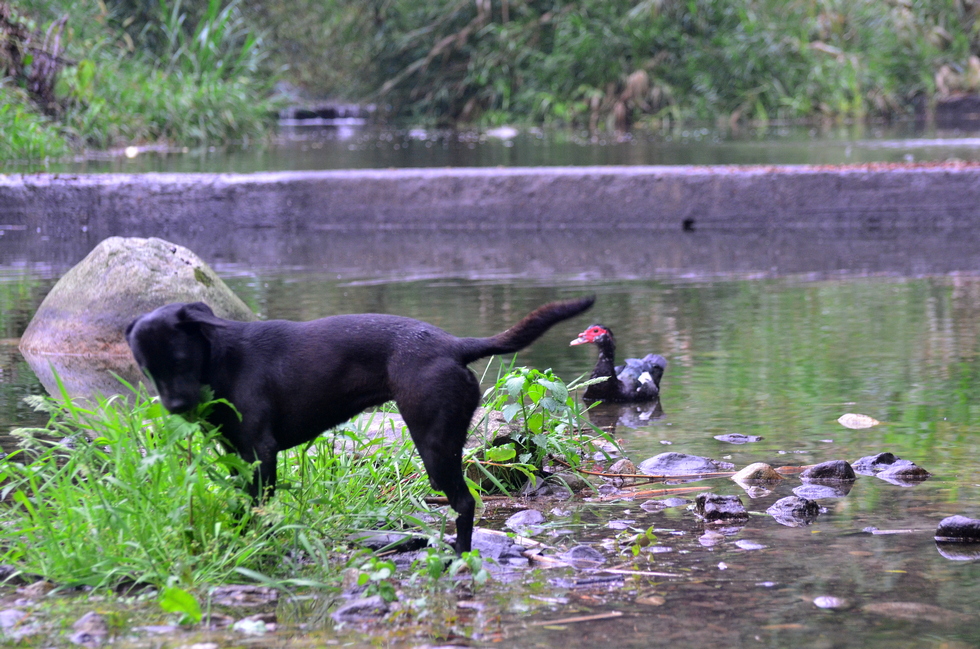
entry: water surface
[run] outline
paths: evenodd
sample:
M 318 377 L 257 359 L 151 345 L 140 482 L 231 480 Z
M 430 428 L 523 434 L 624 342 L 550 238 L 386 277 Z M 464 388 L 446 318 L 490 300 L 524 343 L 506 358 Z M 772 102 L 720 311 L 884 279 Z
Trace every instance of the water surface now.
M 980 139 L 976 132 L 926 127 L 912 123 L 823 127 L 801 126 L 777 126 L 728 130 L 697 127 L 623 134 L 507 127 L 482 131 L 456 131 L 420 128 L 387 128 L 333 123 L 282 127 L 272 142 L 195 149 L 156 147 L 85 154 L 75 161 L 57 163 L 44 168 L 11 164 L 0 170 L 11 172 L 44 170 L 59 173 L 136 172 L 254 172 L 258 171 L 448 167 L 642 165 L 854 164 L 876 162 L 911 162 L 957 160 L 980 161 Z
M 934 474 L 926 483 L 904 487 L 862 475 L 845 496 L 818 500 L 824 511 L 810 527 L 787 528 L 762 512 L 801 484 L 795 477 L 754 498 L 725 478 L 698 483 L 718 493 L 738 494 L 753 514 L 747 525 L 729 530 L 714 546 L 699 540 L 706 529 L 683 504 L 652 512 L 640 508 L 643 500 L 572 503 L 548 514 L 558 535 L 541 534 L 540 540 L 557 545 L 592 544 L 607 549 L 608 565 L 675 576 L 640 576 L 576 586 L 587 575 L 561 570 L 533 570 L 514 585 L 488 590 L 484 610 L 467 627 L 477 645 L 586 647 L 616 639 L 617 646 L 968 647 L 980 640 L 976 613 L 980 606 L 980 563 L 946 558 L 932 539 L 938 521 L 952 513 L 980 518 L 980 465 L 975 440 L 980 431 L 980 275 L 962 271 L 944 274 L 717 276 L 671 274 L 629 279 L 594 277 L 534 278 L 454 276 L 450 270 L 435 278 L 349 277 L 308 268 L 252 270 L 220 263 L 217 267 L 237 293 L 265 317 L 307 319 L 339 313 L 371 311 L 416 316 L 460 335 L 487 335 L 501 331 L 541 302 L 595 291 L 599 299 L 591 314 L 560 325 L 519 357 L 520 364 L 553 369 L 568 381 L 591 370 L 595 349 L 567 345 L 591 321 L 605 323 L 616 332 L 620 357 L 659 352 L 671 362 L 663 381 L 663 417 L 636 428 L 620 426 L 615 430 L 635 461 L 669 450 L 729 460 L 739 467 L 760 460 L 780 467 L 859 457 L 887 450 L 915 462 Z M 0 272 L 1 335 L 15 339 L 59 271 L 28 264 Z M 33 420 L 21 397 L 41 390 L 10 341 L 0 347 L 0 432 Z M 620 531 L 606 527 L 610 520 L 623 521 L 636 530 L 656 529 L 658 550 L 641 552 L 639 558 L 610 544 Z M 835 422 L 845 412 L 865 413 L 884 423 L 868 430 L 849 430 Z M 550 620 L 622 611 L 621 617 L 582 623 L 536 624 Z M 762 442 L 737 446 L 713 439 L 724 432 L 763 436 Z M 844 598 L 847 610 L 820 610 L 812 601 L 820 595 Z M 873 535 L 868 528 L 902 533 Z M 493 518 L 483 524 L 499 528 L 501 521 Z

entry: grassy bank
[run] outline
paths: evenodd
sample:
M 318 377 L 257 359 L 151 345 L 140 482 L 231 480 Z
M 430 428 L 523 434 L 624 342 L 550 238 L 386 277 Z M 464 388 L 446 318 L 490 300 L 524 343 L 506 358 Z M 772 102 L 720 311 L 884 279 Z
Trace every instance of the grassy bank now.
M 107 148 L 148 143 L 192 146 L 245 140 L 265 136 L 274 123 L 275 103 L 270 98 L 272 77 L 263 65 L 267 46 L 245 21 L 237 1 L 144 3 L 121 0 L 105 3 L 42 2 L 28 1 L 11 4 L 0 1 L 0 33 L 6 46 L 0 56 L 0 141 L 0 159 L 39 160 L 62 157 L 83 148 Z
M 165 413 L 156 400 L 139 391 L 126 400 L 114 398 L 94 406 L 31 396 L 32 403 L 52 416 L 47 427 L 15 431 L 22 447 L 0 465 L 0 564 L 12 566 L 29 580 L 40 577 L 62 587 L 116 588 L 135 584 L 202 591 L 212 585 L 255 581 L 287 587 L 338 587 L 344 565 L 365 563 L 350 535 L 386 529 L 401 530 L 430 539 L 432 557 L 451 558 L 451 548 L 439 540 L 454 515 L 447 507 L 425 503 L 433 494 L 420 460 L 407 434 L 369 434 L 370 416 L 280 455 L 278 494 L 262 507 L 252 508 L 242 489 L 252 468 L 220 446 L 218 430 Z M 562 382 L 549 373 L 519 369 L 504 375 L 487 395 L 488 406 L 501 409 L 503 420 L 517 425 L 503 438 L 474 432 L 483 443 L 465 454 L 473 489 L 509 492 L 541 472 L 554 456 L 574 466 L 591 446 L 592 430 Z M 440 573 L 426 563 L 418 571 L 437 579 Z

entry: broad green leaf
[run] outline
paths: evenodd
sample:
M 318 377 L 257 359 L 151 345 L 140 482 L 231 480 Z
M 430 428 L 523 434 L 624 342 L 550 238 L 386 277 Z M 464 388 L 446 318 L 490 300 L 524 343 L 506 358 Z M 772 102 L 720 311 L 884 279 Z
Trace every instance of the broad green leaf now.
M 486 450 L 486 460 L 494 462 L 505 462 L 514 458 L 517 454 L 513 444 L 502 445 L 504 446 L 493 447 Z
M 201 622 L 202 616 L 200 607 L 195 597 L 187 591 L 176 587 L 165 587 L 160 595 L 159 604 L 164 611 L 170 613 L 180 613 L 197 623 Z

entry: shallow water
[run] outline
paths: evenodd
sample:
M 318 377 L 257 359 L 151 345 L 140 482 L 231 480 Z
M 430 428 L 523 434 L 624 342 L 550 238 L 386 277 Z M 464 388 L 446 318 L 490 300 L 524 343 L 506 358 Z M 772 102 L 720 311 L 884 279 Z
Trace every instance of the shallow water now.
M 488 589 L 485 607 L 468 628 L 476 645 L 586 647 L 615 638 L 617 646 L 967 647 L 980 641 L 976 613 L 980 605 L 980 563 L 943 557 L 932 538 L 938 521 L 952 513 L 980 518 L 980 464 L 974 439 L 980 431 L 980 276 L 966 272 L 920 276 L 801 275 L 758 278 L 735 276 L 684 278 L 680 273 L 643 279 L 576 278 L 523 280 L 497 277 L 458 279 L 450 269 L 435 279 L 346 276 L 303 269 L 247 271 L 240 265 L 217 265 L 229 284 L 262 316 L 306 319 L 344 312 L 388 312 L 421 318 L 462 336 L 498 333 L 543 301 L 596 291 L 599 300 L 591 314 L 560 325 L 519 357 L 520 364 L 553 369 L 567 381 L 589 371 L 595 359 L 592 347 L 569 347 L 567 342 L 594 320 L 614 329 L 621 357 L 660 352 L 671 362 L 663 381 L 663 416 L 636 428 L 619 425 L 615 431 L 635 461 L 669 450 L 746 464 L 801 465 L 890 451 L 929 470 L 934 477 L 918 486 L 903 487 L 861 475 L 845 497 L 819 499 L 824 510 L 811 527 L 786 528 L 762 512 L 801 483 L 790 476 L 770 493 L 752 498 L 727 478 L 696 483 L 717 493 L 738 494 L 753 516 L 709 548 L 699 540 L 705 528 L 684 505 L 649 513 L 640 507 L 643 499 L 559 505 L 568 515 L 548 514 L 552 529 L 570 530 L 555 537 L 544 531 L 537 539 L 555 545 L 601 544 L 620 532 L 605 526 L 611 520 L 626 521 L 637 530 L 655 527 L 660 551 L 643 551 L 635 563 L 630 552 L 608 553 L 608 565 L 675 576 L 630 576 L 620 582 L 574 587 L 587 574 L 544 569 L 521 576 L 520 585 Z M 3 338 L 16 338 L 60 270 L 28 264 L 0 272 L 1 329 Z M 20 398 L 41 389 L 10 342 L 0 345 L 0 431 L 35 420 Z M 846 412 L 865 413 L 885 423 L 870 429 L 850 431 L 835 421 Z M 735 446 L 713 439 L 724 432 L 763 436 L 762 442 Z M 846 610 L 823 610 L 812 602 L 819 595 L 846 599 Z M 543 622 L 621 611 L 620 617 L 548 625 Z
M 43 169 L 20 165 L 0 166 L 0 170 L 11 172 L 44 170 L 57 173 L 138 172 L 250 172 L 274 170 L 306 170 L 425 167 L 569 166 L 598 165 L 840 164 L 961 160 L 980 161 L 980 139 L 976 132 L 926 127 L 910 122 L 884 126 L 859 125 L 818 128 L 807 126 L 778 126 L 719 131 L 711 128 L 680 128 L 661 132 L 605 133 L 593 136 L 586 132 L 508 127 L 483 131 L 455 131 L 419 128 L 385 128 L 337 123 L 316 125 L 282 126 L 274 142 L 216 148 L 182 149 L 152 148 L 144 150 L 92 152 L 72 162 L 55 163 Z

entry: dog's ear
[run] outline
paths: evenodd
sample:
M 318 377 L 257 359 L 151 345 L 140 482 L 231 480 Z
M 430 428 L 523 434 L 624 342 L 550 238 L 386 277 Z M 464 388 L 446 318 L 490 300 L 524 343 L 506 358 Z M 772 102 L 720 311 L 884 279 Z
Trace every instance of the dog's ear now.
M 223 319 L 217 317 L 209 306 L 202 302 L 197 302 L 185 304 L 176 312 L 178 325 L 195 326 L 203 324 L 213 326 L 222 327 L 226 325 Z

